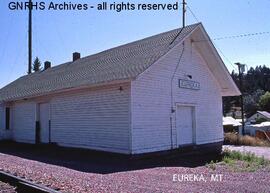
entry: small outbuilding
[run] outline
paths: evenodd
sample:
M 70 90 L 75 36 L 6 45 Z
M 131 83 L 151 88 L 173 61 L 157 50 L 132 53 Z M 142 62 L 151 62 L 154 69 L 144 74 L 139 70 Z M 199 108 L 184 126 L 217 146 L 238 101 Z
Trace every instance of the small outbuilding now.
M 239 132 L 239 128 L 242 124 L 238 121 L 232 117 L 223 117 L 223 124 L 224 132 Z
M 270 121 L 270 113 L 266 111 L 257 111 L 256 113 L 247 119 L 247 123 L 252 124 L 261 123 L 263 122 Z
M 177 149 L 186 146 L 212 145 L 220 147 L 223 141 L 222 108 L 222 97 L 241 95 L 217 51 L 208 36 L 202 24 L 198 23 L 193 25 L 163 33 L 131 43 L 104 51 L 100 53 L 81 58 L 76 52 L 72 61 L 53 67 L 47 64 L 44 70 L 21 77 L 0 90 L 0 138 L 26 143 L 56 143 L 61 146 L 83 148 L 127 154 L 137 154 Z

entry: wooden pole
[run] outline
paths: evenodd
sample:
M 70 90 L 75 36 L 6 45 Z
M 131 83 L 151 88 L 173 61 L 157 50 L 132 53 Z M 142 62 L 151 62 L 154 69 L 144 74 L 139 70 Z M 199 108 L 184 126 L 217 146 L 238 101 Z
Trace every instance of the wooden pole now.
M 239 84 L 241 93 L 240 97 L 241 109 L 242 125 L 242 135 L 245 135 L 245 127 L 244 112 L 244 108 L 243 93 L 243 73 L 244 73 L 243 69 L 245 65 L 240 63 L 234 63 L 238 66 L 239 74 Z
M 28 74 L 31 74 L 32 72 L 32 0 L 29 0 L 29 19 L 28 23 L 29 21 L 28 26 Z
M 186 1 L 184 0 L 183 1 L 182 5 L 183 3 L 182 12 L 183 15 L 182 16 L 183 21 L 182 19 L 183 29 L 185 27 L 186 13 Z

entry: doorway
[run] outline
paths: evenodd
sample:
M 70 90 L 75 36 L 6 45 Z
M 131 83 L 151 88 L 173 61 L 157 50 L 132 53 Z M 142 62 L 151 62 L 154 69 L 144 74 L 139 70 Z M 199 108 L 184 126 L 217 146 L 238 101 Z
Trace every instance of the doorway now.
M 49 120 L 50 122 L 50 108 L 49 103 L 42 103 L 40 104 L 39 105 L 39 112 L 40 130 L 40 142 L 43 143 L 49 143 L 50 141 L 50 125 Z
M 195 123 L 195 107 L 193 106 L 184 106 L 180 105 L 178 106 L 177 107 L 176 120 L 177 140 L 177 145 L 180 146 L 192 145 L 196 143 L 195 132 L 195 126 L 194 121 Z

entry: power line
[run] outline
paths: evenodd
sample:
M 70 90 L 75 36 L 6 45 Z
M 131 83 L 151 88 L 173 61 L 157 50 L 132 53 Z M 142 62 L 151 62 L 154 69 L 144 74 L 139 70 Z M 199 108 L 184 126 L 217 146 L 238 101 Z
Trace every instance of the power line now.
M 233 63 L 222 51 L 217 45 L 217 44 L 212 41 L 211 41 L 217 49 L 221 55 L 222 55 L 225 60 L 227 60 L 227 61 L 233 68 L 233 69 L 237 70 L 237 69 L 233 64 Z
M 213 38 L 212 40 L 216 40 L 214 41 L 218 40 L 231 39 L 242 38 L 254 36 L 267 35 L 269 35 L 270 33 L 270 31 L 267 31 L 263 32 L 257 32 L 244 34 L 240 34 L 236 35 L 228 36 Z M 201 22 L 200 21 L 193 11 L 192 10 L 187 4 L 186 6 L 194 18 L 197 22 Z M 208 40 L 199 40 L 197 41 L 194 42 L 205 41 L 210 41 Z
M 32 72 L 32 7 L 33 9 L 32 4 L 32 0 L 29 0 L 29 5 L 30 5 L 29 9 L 28 22 L 28 74 L 31 74 Z
M 189 6 L 187 4 L 187 7 L 190 12 L 194 18 L 199 24 L 200 21 L 199 20 Z
M 216 38 L 213 40 L 218 40 L 229 39 L 242 38 L 246 37 L 255 36 L 261 35 L 270 34 L 270 32 L 257 32 L 255 33 L 243 34 L 231 36 L 228 36 Z
M 257 32 L 255 33 L 241 34 L 237 35 L 227 36 L 222 37 L 214 38 L 212 40 L 217 41 L 219 40 L 232 39 L 242 38 L 254 36 L 266 35 L 270 35 L 270 32 Z M 196 42 L 200 42 L 209 41 L 211 40 L 196 40 L 198 41 L 193 41 Z
M 228 58 L 216 44 L 210 39 L 211 40 L 206 40 L 212 42 L 212 44 L 216 47 L 219 52 L 227 62 L 231 65 L 233 69 L 237 70 L 236 68 L 233 64 L 233 62 L 230 62 L 232 61 L 228 59 Z M 190 12 L 194 18 L 197 22 L 201 22 L 200 21 L 198 18 L 189 6 L 187 4 L 187 7 Z M 193 41 L 196 42 L 198 41 Z

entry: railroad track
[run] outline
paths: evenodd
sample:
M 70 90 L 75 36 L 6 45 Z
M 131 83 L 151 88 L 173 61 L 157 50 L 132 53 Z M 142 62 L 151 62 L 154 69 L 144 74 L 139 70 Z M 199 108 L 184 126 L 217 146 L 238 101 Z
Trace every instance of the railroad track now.
M 36 184 L 34 183 L 19 177 L 13 175 L 9 173 L 2 171 L 0 171 L 0 181 L 2 181 L 16 187 L 16 191 L 20 193 L 62 193 L 60 192 L 55 190 L 44 186 L 42 185 Z

